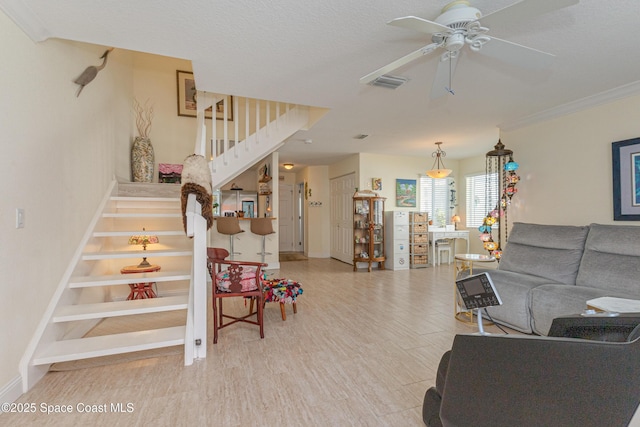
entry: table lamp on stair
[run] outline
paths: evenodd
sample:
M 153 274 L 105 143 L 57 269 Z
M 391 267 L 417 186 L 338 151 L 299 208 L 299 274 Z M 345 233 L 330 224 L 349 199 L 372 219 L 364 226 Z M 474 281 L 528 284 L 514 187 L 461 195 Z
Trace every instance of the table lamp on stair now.
M 145 233 L 145 228 L 143 228 L 143 233 L 139 235 L 134 235 L 129 238 L 128 245 L 143 245 L 143 252 L 146 251 L 147 245 L 151 244 L 155 244 L 159 243 L 158 237 L 154 235 L 149 235 Z M 146 256 L 143 256 L 143 260 L 138 266 L 139 268 L 148 267 L 151 265 L 147 260 Z

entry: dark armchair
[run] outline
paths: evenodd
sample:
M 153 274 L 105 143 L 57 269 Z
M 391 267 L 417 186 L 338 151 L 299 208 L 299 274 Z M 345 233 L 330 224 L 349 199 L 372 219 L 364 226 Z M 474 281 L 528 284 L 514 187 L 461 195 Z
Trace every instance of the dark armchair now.
M 573 316 L 554 320 L 551 331 L 560 336 L 550 337 L 511 335 L 456 335 L 452 348 L 441 360 L 435 386 L 426 391 L 423 407 L 423 420 L 427 426 L 492 426 L 628 426 L 640 401 L 640 314 L 635 313 L 614 318 Z M 567 338 L 568 334 L 581 338 Z M 608 328 L 613 333 L 607 336 Z

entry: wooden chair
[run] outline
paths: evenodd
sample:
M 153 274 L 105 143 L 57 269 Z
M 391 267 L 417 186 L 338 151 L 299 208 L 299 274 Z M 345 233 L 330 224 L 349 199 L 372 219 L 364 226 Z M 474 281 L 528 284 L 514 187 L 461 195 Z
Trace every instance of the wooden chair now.
M 235 323 L 242 322 L 258 325 L 260 329 L 260 337 L 264 338 L 263 318 L 264 298 L 264 292 L 262 282 L 260 278 L 262 273 L 261 269 L 267 265 L 263 263 L 225 260 L 230 255 L 226 249 L 218 248 L 207 248 L 208 264 L 208 269 L 212 279 L 212 300 L 214 324 L 214 333 L 213 344 L 217 343 L 218 335 L 218 330 Z M 223 299 L 232 297 L 250 298 L 256 301 L 257 311 L 250 310 L 249 314 L 237 317 L 223 314 Z M 224 318 L 232 320 L 224 324 Z M 249 319 L 256 314 L 256 320 Z

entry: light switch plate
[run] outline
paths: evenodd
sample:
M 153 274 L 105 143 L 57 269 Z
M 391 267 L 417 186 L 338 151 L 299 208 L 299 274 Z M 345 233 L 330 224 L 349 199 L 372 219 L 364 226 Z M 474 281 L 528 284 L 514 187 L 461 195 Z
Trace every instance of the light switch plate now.
M 16 227 L 17 229 L 22 228 L 24 228 L 25 218 L 25 213 L 24 209 L 20 208 L 16 208 Z

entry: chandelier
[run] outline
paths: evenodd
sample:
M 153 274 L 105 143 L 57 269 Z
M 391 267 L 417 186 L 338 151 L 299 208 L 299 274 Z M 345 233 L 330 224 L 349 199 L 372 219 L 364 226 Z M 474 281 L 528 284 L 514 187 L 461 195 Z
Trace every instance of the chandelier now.
M 440 146 L 443 142 L 436 142 L 437 147 L 436 151 L 431 154 L 435 158 L 434 163 L 431 170 L 426 171 L 426 174 L 430 177 L 436 179 L 444 178 L 448 176 L 452 173 L 452 169 L 446 169 L 446 168 L 442 160 L 442 158 L 446 156 L 445 152 L 441 150 Z
M 502 255 L 502 235 L 504 231 L 504 239 L 506 243 L 508 236 L 508 211 L 513 195 L 517 193 L 516 185 L 520 178 L 516 172 L 519 166 L 513 159 L 513 151 L 505 148 L 500 139 L 493 149 L 486 154 L 486 169 L 485 173 L 486 181 L 485 190 L 485 201 L 497 200 L 496 205 L 487 214 L 479 228 L 481 240 L 485 249 L 499 261 Z M 493 225 L 496 224 L 496 240 L 493 235 Z M 489 194 L 494 190 L 497 194 Z M 490 180 L 497 179 L 495 183 Z

